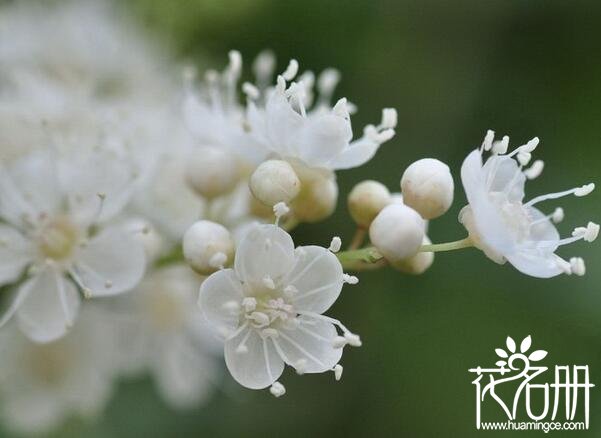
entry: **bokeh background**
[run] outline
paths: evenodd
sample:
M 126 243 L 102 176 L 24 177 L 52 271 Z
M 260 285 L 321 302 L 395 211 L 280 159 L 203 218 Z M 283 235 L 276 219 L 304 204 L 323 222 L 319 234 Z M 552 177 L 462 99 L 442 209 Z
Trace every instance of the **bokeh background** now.
M 345 196 L 357 181 L 376 178 L 397 192 L 402 171 L 416 158 L 435 157 L 448 163 L 456 176 L 465 155 L 480 143 L 487 129 L 510 135 L 514 146 L 539 135 L 542 144 L 535 153 L 547 163 L 542 177 L 528 184 L 528 195 L 558 190 L 601 179 L 601 2 L 536 0 L 511 1 L 357 0 L 133 0 L 120 5 L 181 59 L 203 68 L 225 65 L 227 50 L 238 48 L 248 60 L 265 47 L 275 50 L 282 70 L 291 56 L 315 72 L 332 65 L 344 73 L 338 95 L 347 97 L 360 107 L 352 122 L 357 130 L 366 123 L 379 121 L 381 107 L 392 106 L 400 112 L 397 134 L 370 163 L 356 170 L 338 173 L 341 195 L 335 217 L 316 226 L 300 226 L 294 235 L 298 244 L 316 242 L 327 244 L 334 233 L 350 240 L 354 228 L 345 210 Z M 495 363 L 494 347 L 503 347 L 507 334 L 518 341 L 532 334 L 534 347 L 549 351 L 545 364 L 590 364 L 593 383 L 601 384 L 601 245 L 578 244 L 562 249 L 564 256 L 582 255 L 587 262 L 587 276 L 539 280 L 523 276 L 509 266 L 497 266 L 474 249 L 438 254 L 431 270 L 419 277 L 405 276 L 391 270 L 362 274 L 359 286 L 348 287 L 331 312 L 361 334 L 364 346 L 345 353 L 343 381 L 335 384 L 331 375 L 298 376 L 288 370 L 284 378 L 288 394 L 277 401 L 266 391 L 254 392 L 240 388 L 225 374 L 224 385 L 207 404 L 187 413 L 175 413 L 162 404 L 148 381 L 124 381 L 104 417 L 95 422 L 71 421 L 55 437 L 241 437 L 263 436 L 308 437 L 469 437 L 484 434 L 475 430 L 475 396 L 468 368 Z M 590 197 L 561 199 L 567 218 L 559 227 L 565 234 L 590 220 L 601 221 L 601 194 L 593 193 Z M 455 218 L 465 201 L 460 181 L 456 179 L 455 205 L 449 213 L 431 223 L 430 236 L 435 243 L 462 238 L 465 232 Z M 554 436 L 601 436 L 601 399 L 599 387 L 592 392 L 590 430 L 585 432 L 554 432 Z M 539 436 L 543 432 L 486 432 L 486 436 Z

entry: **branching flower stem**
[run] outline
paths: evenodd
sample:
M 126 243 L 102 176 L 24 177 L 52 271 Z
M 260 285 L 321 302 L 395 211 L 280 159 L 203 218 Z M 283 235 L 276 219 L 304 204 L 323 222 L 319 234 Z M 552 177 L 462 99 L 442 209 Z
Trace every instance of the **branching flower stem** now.
M 349 270 L 360 271 L 377 269 L 386 265 L 382 256 L 374 246 L 364 248 L 340 252 L 337 255 L 339 260 L 345 269 Z M 468 237 L 457 241 L 435 244 L 424 245 L 420 247 L 419 252 L 436 252 L 449 251 L 466 248 L 473 247 L 474 245 L 471 239 Z

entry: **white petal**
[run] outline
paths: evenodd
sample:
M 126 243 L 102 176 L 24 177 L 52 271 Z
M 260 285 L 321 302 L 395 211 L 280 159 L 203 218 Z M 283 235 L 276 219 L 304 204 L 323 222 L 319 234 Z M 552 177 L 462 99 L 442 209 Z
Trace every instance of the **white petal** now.
M 338 258 L 331 252 L 323 247 L 315 246 L 304 246 L 296 249 L 296 263 L 294 268 L 284 281 L 284 285 L 293 285 L 297 290 L 291 297 L 292 304 L 299 310 L 323 313 L 336 301 L 342 289 L 343 283 L 343 270 Z
M 265 110 L 266 114 L 266 135 L 269 141 L 266 145 L 270 150 L 284 157 L 298 157 L 298 145 L 294 142 L 298 141 L 298 132 L 302 128 L 304 120 L 302 116 L 293 110 L 287 99 L 280 92 L 273 92 L 267 101 Z
M 156 352 L 155 361 L 152 366 L 158 387 L 162 395 L 173 407 L 183 409 L 193 407 L 210 394 L 211 387 L 211 378 L 217 371 L 214 362 L 208 357 L 203 355 L 198 346 L 192 345 L 180 336 L 164 342 Z
M 492 156 L 487 160 L 482 169 L 486 181 L 490 191 L 495 192 L 504 192 L 508 185 L 511 184 L 511 190 L 506 192 L 509 200 L 516 202 L 522 202 L 524 195 L 524 190 L 526 178 L 522 171 L 520 170 L 517 162 L 512 158 L 505 156 Z
M 57 164 L 52 152 L 48 150 L 41 150 L 29 154 L 16 162 L 7 170 L 7 174 L 2 177 L 0 183 L 0 214 L 12 222 L 20 222 L 22 215 L 36 216 L 42 213 L 51 214 L 57 211 L 62 199 L 57 176 Z
M 302 316 L 299 319 L 300 324 L 298 328 L 284 329 L 280 329 L 280 334 L 276 341 L 280 345 L 285 357 L 286 363 L 291 366 L 296 367 L 302 362 L 302 371 L 309 373 L 318 373 L 330 370 L 339 362 L 343 352 L 343 348 L 334 348 L 333 341 L 337 334 L 335 327 L 329 322 Z
M 122 210 L 131 198 L 136 188 L 136 182 L 139 177 L 132 163 L 122 157 L 117 156 L 109 151 L 99 151 L 92 153 L 84 153 L 74 156 L 67 162 L 62 163 L 61 170 L 61 182 L 68 197 L 71 212 L 79 223 L 88 224 L 93 221 L 102 222 L 112 218 Z M 103 201 L 99 195 L 104 196 Z
M 256 225 L 247 232 L 236 251 L 235 262 L 235 269 L 240 280 L 254 284 L 263 284 L 263 279 L 268 276 L 277 283 L 284 276 L 290 272 L 295 263 L 294 242 L 287 232 L 275 225 Z
M 352 137 L 350 122 L 346 119 L 340 116 L 326 113 L 310 116 L 306 119 L 301 133 L 299 154 L 298 157 L 310 166 L 315 167 L 324 167 L 349 146 L 349 142 Z
M 25 283 L 21 287 L 27 291 L 25 299 L 17 310 L 17 319 L 21 330 L 33 341 L 43 343 L 51 342 L 63 336 L 73 323 L 78 313 L 80 304 L 80 297 L 74 285 L 51 267 L 46 269 Z
M 281 359 L 270 340 L 263 340 L 254 329 L 246 329 L 233 338 L 225 341 L 225 359 L 227 367 L 234 379 L 243 386 L 252 389 L 262 389 L 267 387 L 274 383 L 282 374 L 284 367 L 284 361 Z M 243 340 L 245 340 L 244 345 L 247 347 L 245 352 L 236 351 Z
M 119 227 L 112 227 L 103 231 L 88 242 L 75 256 L 74 269 L 83 284 L 89 291 L 92 296 L 105 296 L 117 294 L 131 289 L 137 285 L 143 276 L 145 267 L 145 255 L 143 245 L 130 233 Z
M 24 269 L 33 259 L 33 248 L 30 242 L 17 231 L 13 228 L 5 225 L 0 224 L 0 286 L 17 280 L 22 273 Z
M 482 164 L 481 155 L 479 150 L 473 150 L 464 161 L 461 168 L 461 177 L 465 192 L 473 214 L 473 219 L 480 238 L 484 244 L 496 252 L 504 256 L 506 254 L 514 251 L 515 242 L 514 235 L 509 228 L 498 209 L 489 198 L 484 172 L 482 170 Z
M 540 278 L 550 278 L 562 274 L 563 271 L 556 261 L 556 256 L 552 253 L 541 254 L 534 251 L 517 251 L 517 252 L 507 255 L 507 260 L 517 269 L 524 274 Z
M 215 329 L 220 335 L 226 337 L 228 333 L 232 333 L 239 325 L 239 310 L 243 297 L 242 285 L 232 269 L 225 269 L 216 272 L 208 277 L 201 285 L 198 302 L 201 310 L 211 327 Z
M 362 165 L 370 160 L 376 153 L 380 145 L 366 138 L 364 138 L 352 143 L 331 160 L 328 167 L 334 170 L 340 170 L 354 168 Z

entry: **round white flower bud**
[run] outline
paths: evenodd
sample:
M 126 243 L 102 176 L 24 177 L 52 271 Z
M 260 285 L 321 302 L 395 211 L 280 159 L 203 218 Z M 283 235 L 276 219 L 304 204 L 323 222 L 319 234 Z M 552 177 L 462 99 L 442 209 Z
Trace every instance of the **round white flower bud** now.
M 301 188 L 300 180 L 292 167 L 288 162 L 281 160 L 268 160 L 259 165 L 252 175 L 250 181 L 250 189 L 254 196 L 265 205 L 272 206 L 280 202 L 288 203 L 297 196 Z
M 411 208 L 401 204 L 391 204 L 384 208 L 376 217 L 371 224 L 369 230 L 369 234 L 371 242 L 382 255 L 391 263 L 414 256 L 420 247 L 424 236 L 424 220 L 416 211 Z
M 338 186 L 333 172 L 308 168 L 303 165 L 296 165 L 295 169 L 301 181 L 301 191 L 291 204 L 292 211 L 296 219 L 302 222 L 313 223 L 323 220 L 330 216 L 334 211 L 336 207 L 338 196 Z
M 233 258 L 234 252 L 234 243 L 229 231 L 221 225 L 207 220 L 202 220 L 194 223 L 185 233 L 183 239 L 183 251 L 184 257 L 189 265 L 198 273 L 204 275 L 208 275 L 229 264 Z
M 454 192 L 454 182 L 448 166 L 439 160 L 427 158 L 412 163 L 405 171 L 400 182 L 404 203 L 417 211 L 424 219 L 432 219 L 440 216 L 446 212 L 452 204 Z
M 416 254 L 408 258 L 399 260 L 399 261 L 392 263 L 392 266 L 399 271 L 409 274 L 418 275 L 423 273 L 433 264 L 434 258 L 434 252 L 419 252 Z M 427 245 L 431 244 L 430 239 L 425 235 L 422 241 L 422 245 Z
M 236 158 L 231 152 L 223 148 L 209 147 L 202 147 L 193 151 L 187 158 L 185 173 L 186 182 L 197 194 L 208 199 L 212 199 L 229 193 L 235 188 L 240 179 L 241 174 L 240 167 Z
M 347 200 L 348 209 L 354 221 L 360 226 L 368 227 L 373 220 L 381 210 L 392 202 L 391 194 L 387 188 L 382 184 L 376 181 L 370 180 L 359 182 L 351 191 Z

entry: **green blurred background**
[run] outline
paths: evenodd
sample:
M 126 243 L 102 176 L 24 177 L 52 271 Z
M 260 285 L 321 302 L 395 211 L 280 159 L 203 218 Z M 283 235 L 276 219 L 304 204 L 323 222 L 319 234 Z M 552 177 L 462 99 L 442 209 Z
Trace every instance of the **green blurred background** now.
M 396 138 L 382 147 L 375 159 L 359 169 L 339 173 L 341 196 L 335 217 L 321 224 L 297 228 L 296 243 L 328 243 L 333 233 L 349 240 L 354 228 L 345 210 L 345 195 L 358 180 L 376 178 L 397 192 L 401 173 L 413 160 L 435 156 L 449 164 L 456 178 L 463 158 L 480 143 L 487 129 L 510 135 L 514 146 L 538 135 L 542 140 L 536 156 L 546 161 L 545 173 L 527 187 L 529 196 L 601 180 L 601 1 L 501 0 L 423 1 L 281 0 L 134 0 L 125 4 L 143 24 L 171 46 L 183 60 L 192 60 L 201 68 L 225 65 L 227 50 L 238 48 L 248 60 L 265 47 L 275 50 L 282 70 L 290 57 L 300 60 L 301 67 L 317 71 L 333 65 L 344 73 L 338 95 L 348 97 L 360 110 L 352 120 L 357 134 L 364 124 L 379 121 L 381 107 L 392 106 L 400 112 Z M 362 336 L 364 347 L 345 352 L 343 381 L 335 383 L 331 374 L 299 377 L 288 370 L 284 377 L 288 395 L 276 400 L 266 391 L 254 392 L 240 388 L 225 374 L 225 386 L 204 406 L 190 413 L 173 413 L 159 400 L 148 381 L 124 382 L 104 417 L 95 423 L 71 422 L 55 436 L 76 437 L 256 436 L 309 437 L 404 437 L 539 436 L 544 432 L 477 432 L 475 428 L 475 395 L 468 367 L 495 363 L 495 347 L 503 347 L 507 334 L 518 341 L 532 334 L 534 348 L 549 350 L 545 365 L 590 364 L 593 383 L 601 384 L 601 270 L 601 246 L 581 243 L 562 249 L 562 255 L 582 255 L 588 264 L 587 276 L 538 280 L 521 275 L 510 266 L 498 266 L 473 249 L 439 254 L 427 274 L 414 278 L 388 270 L 361 275 L 360 285 L 347 288 L 330 314 L 341 319 Z M 567 218 L 560 226 L 563 235 L 590 220 L 601 221 L 600 194 L 583 199 L 561 199 Z M 435 243 L 462 238 L 465 232 L 455 217 L 466 201 L 458 178 L 453 210 L 430 224 L 430 236 Z M 554 432 L 554 436 L 601 436 L 601 399 L 598 388 L 592 391 L 590 431 L 583 432 Z

